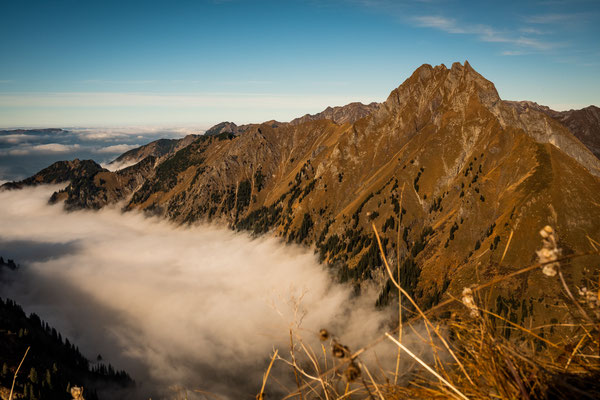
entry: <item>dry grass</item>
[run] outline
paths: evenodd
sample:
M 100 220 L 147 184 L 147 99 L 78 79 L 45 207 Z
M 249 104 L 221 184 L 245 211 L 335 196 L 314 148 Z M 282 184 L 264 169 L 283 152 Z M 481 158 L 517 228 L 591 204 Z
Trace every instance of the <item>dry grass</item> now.
M 380 245 L 381 255 L 390 279 L 397 288 L 400 296 L 400 316 L 404 297 L 417 311 L 413 319 L 399 321 L 399 326 L 353 353 L 324 329 L 319 334 L 322 340 L 330 342 L 331 348 L 328 353 L 322 345 L 323 354 L 319 356 L 296 335 L 296 341 L 291 339 L 291 361 L 275 354 L 272 359 L 288 365 L 295 373 L 297 388 L 289 392 L 285 399 L 430 399 L 560 399 L 564 398 L 595 399 L 600 398 L 600 286 L 596 283 L 584 292 L 568 285 L 561 270 L 568 259 L 600 254 L 595 246 L 592 253 L 559 257 L 561 249 L 556 249 L 556 257 L 532 265 L 464 291 L 461 300 L 452 296 L 425 312 L 396 281 Z M 482 298 L 489 298 L 494 285 L 505 280 L 538 269 L 542 279 L 556 279 L 562 287 L 565 300 L 563 306 L 570 311 L 570 322 L 561 321 L 541 327 L 526 328 L 485 308 Z M 387 340 L 396 345 L 399 351 L 395 371 L 387 373 L 380 367 L 380 374 L 372 375 L 360 357 L 379 343 Z M 426 335 L 422 335 L 423 345 L 430 353 L 428 358 L 435 360 L 428 364 L 402 340 L 402 330 L 415 329 L 417 322 L 425 327 Z M 416 362 L 409 374 L 400 376 L 400 351 Z M 542 328 L 552 328 L 554 335 L 546 338 L 539 332 Z M 508 329 L 513 332 L 509 341 L 501 332 Z M 446 311 L 451 317 L 439 318 L 440 311 Z M 310 363 L 299 363 L 300 356 L 309 359 Z M 378 242 L 380 236 L 373 225 Z M 264 394 L 264 386 L 259 398 Z
M 30 349 L 30 347 L 27 347 L 27 348 L 22 359 L 17 368 L 14 374 L 11 388 L 10 393 L 8 399 L 11 400 L 13 399 L 13 394 L 14 388 L 18 373 Z

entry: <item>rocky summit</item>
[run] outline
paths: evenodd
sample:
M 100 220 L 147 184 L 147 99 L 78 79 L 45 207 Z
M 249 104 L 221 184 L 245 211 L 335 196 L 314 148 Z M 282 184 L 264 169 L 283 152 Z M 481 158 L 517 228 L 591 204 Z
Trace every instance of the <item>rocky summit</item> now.
M 388 261 L 399 267 L 401 284 L 425 308 L 435 305 L 448 293 L 456 296 L 467 286 L 510 273 L 537 260 L 535 251 L 541 247 L 540 229 L 548 224 L 555 228 L 564 255 L 589 252 L 587 236 L 600 237 L 600 161 L 597 157 L 597 109 L 559 113 L 522 103 L 502 101 L 493 85 L 467 63 L 444 66 L 423 65 L 390 94 L 385 103 L 365 105 L 356 103 L 285 123 L 272 121 L 238 127 L 232 123 L 220 124 L 207 135 L 188 137 L 176 142 L 150 144 L 121 157 L 138 164 L 112 173 L 99 167 L 89 173 L 66 176 L 72 183 L 53 197 L 53 201 L 64 200 L 67 208 L 97 208 L 123 200 L 125 210 L 139 210 L 183 223 L 210 221 L 226 224 L 235 229 L 279 236 L 284 240 L 314 247 L 322 262 L 329 265 L 340 280 L 353 283 L 358 290 L 369 281 L 379 289 L 378 305 L 385 305 L 392 295 L 384 271 L 372 225 L 379 231 Z M 563 312 L 553 303 L 560 290 L 556 281 L 548 282 L 540 271 L 536 271 L 501 282 L 494 290 L 495 312 L 521 322 L 536 310 L 548 320 Z M 585 260 L 574 260 L 566 273 L 571 281 L 578 282 L 587 274 Z M 44 170 L 33 181 L 44 182 Z

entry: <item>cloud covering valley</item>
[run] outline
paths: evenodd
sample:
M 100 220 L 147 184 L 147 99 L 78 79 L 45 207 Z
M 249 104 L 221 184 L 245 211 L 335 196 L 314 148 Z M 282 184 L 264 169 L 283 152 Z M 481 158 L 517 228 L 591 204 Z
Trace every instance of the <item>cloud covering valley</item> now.
M 252 398 L 255 394 L 270 353 L 277 347 L 284 356 L 289 353 L 289 328 L 299 325 L 298 334 L 309 344 L 320 347 L 316 340 L 318 329 L 325 327 L 338 334 L 343 343 L 356 349 L 379 336 L 390 319 L 390 313 L 373 309 L 375 293 L 354 297 L 350 287 L 333 283 L 329 274 L 309 249 L 285 245 L 273 238 L 255 238 L 220 227 L 205 225 L 181 227 L 133 212 L 123 214 L 118 208 L 90 211 L 64 212 L 61 205 L 47 205 L 47 199 L 58 186 L 41 186 L 21 190 L 0 192 L 0 255 L 14 259 L 24 266 L 15 272 L 3 271 L 1 293 L 23 305 L 26 312 L 35 312 L 79 346 L 83 353 L 92 358 L 98 353 L 118 368 L 126 369 L 142 387 L 151 391 L 176 384 L 191 388 L 207 390 L 231 398 Z M 384 365 L 392 365 L 396 352 L 390 345 L 383 344 L 366 358 L 377 356 Z M 282 380 L 290 373 L 286 366 Z

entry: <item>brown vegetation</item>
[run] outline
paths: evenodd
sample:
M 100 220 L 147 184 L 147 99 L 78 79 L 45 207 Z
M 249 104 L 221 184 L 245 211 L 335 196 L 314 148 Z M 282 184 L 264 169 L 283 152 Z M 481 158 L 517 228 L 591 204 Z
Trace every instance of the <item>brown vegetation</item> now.
M 562 270 L 568 268 L 569 260 L 600 255 L 596 241 L 589 239 L 593 249 L 589 254 L 573 255 L 561 258 L 554 232 L 549 226 L 540 231 L 543 241 L 538 262 L 514 272 L 512 276 L 533 272 L 542 279 L 553 280 L 563 287 L 565 313 L 570 313 L 576 322 L 557 321 L 545 326 L 523 326 L 487 309 L 485 305 L 495 285 L 511 277 L 499 278 L 464 290 L 460 299 L 452 296 L 424 313 L 403 288 L 397 283 L 384 255 L 380 240 L 379 245 L 390 278 L 399 292 L 414 308 L 403 307 L 412 317 L 400 322 L 396 330 L 387 332 L 377 340 L 353 352 L 341 344 L 325 329 L 318 333 L 322 341 L 330 341 L 330 352 L 322 345 L 322 355 L 305 345 L 298 334 L 296 344 L 292 341 L 291 348 L 292 360 L 286 359 L 275 353 L 272 358 L 288 365 L 293 369 L 298 385 L 285 398 L 315 398 L 333 400 L 352 398 L 389 399 L 516 399 L 559 399 L 573 397 L 594 399 L 600 397 L 600 319 L 599 284 L 595 281 L 575 292 L 575 285 L 566 282 Z M 398 357 L 410 357 L 415 363 L 408 376 L 398 377 L 398 368 L 394 371 L 387 371 L 381 367 L 372 373 L 360 358 L 377 343 L 388 339 L 398 346 Z M 422 341 L 435 361 L 429 365 L 402 342 L 402 332 L 424 322 L 427 332 Z M 311 361 L 310 368 L 297 362 L 293 351 L 299 351 Z M 259 398 L 263 399 L 264 383 Z

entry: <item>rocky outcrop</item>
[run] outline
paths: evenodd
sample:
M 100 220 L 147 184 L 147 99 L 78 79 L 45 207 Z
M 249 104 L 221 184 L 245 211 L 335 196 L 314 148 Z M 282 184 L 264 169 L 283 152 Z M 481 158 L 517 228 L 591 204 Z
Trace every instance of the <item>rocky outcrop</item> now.
M 109 165 L 118 169 L 124 168 L 133 165 L 150 156 L 152 156 L 158 159 L 162 157 L 173 153 L 188 145 L 196 139 L 200 135 L 195 135 L 188 135 L 181 139 L 160 139 L 126 152 L 115 159 Z
M 559 111 L 552 110 L 548 107 L 529 101 L 506 101 L 505 103 L 516 109 L 519 114 L 524 114 L 530 112 L 531 110 L 541 112 L 549 116 L 569 129 L 596 157 L 600 159 L 600 108 L 594 106 L 590 106 L 579 110 Z
M 330 120 L 337 124 L 354 123 L 359 120 L 370 115 L 379 109 L 380 103 L 373 102 L 369 104 L 365 104 L 358 102 L 350 103 L 344 106 L 328 107 L 324 110 L 316 114 L 308 114 L 290 121 L 290 124 L 296 125 L 310 121 L 322 120 L 325 119 Z
M 210 128 L 204 132 L 204 136 L 212 136 L 222 134 L 231 134 L 238 135 L 243 133 L 247 131 L 252 125 L 248 124 L 249 125 L 243 125 L 239 126 L 232 122 L 222 122 L 215 125 Z

